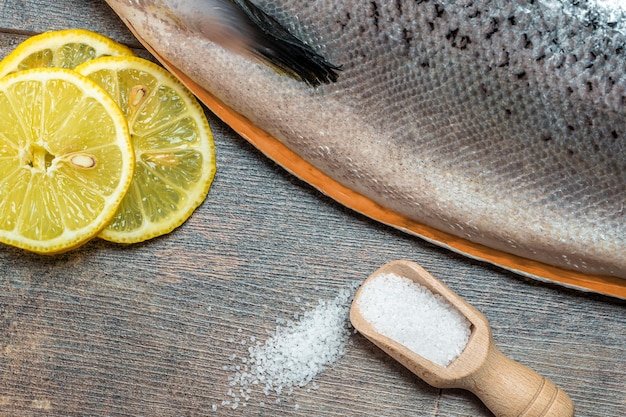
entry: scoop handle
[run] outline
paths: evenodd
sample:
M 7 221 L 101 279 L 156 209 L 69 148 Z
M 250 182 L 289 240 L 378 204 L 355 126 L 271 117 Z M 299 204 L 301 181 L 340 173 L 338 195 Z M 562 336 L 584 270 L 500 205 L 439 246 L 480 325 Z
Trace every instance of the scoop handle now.
M 488 356 L 484 363 L 478 370 L 463 381 L 465 388 L 477 395 L 496 417 L 572 417 L 574 413 L 574 406 L 568 395 L 562 390 L 555 386 L 553 382 L 527 367 L 509 358 L 500 352 L 492 341 Z

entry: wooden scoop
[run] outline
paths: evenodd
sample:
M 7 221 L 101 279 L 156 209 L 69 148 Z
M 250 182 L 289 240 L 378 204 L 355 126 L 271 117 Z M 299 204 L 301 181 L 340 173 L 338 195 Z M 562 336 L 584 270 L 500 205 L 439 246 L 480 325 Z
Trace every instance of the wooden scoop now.
M 395 261 L 387 264 L 376 271 L 364 282 L 354 298 L 350 312 L 350 319 L 353 325 L 359 332 L 392 357 L 429 384 L 438 388 L 460 388 L 468 390 L 477 395 L 496 417 L 562 417 L 574 415 L 574 406 L 568 395 L 551 382 L 534 371 L 507 357 L 500 352 L 493 341 L 490 327 L 485 316 L 415 263 L 406 261 Z M 412 280 L 444 298 L 460 312 L 471 324 L 471 333 L 468 343 L 462 353 L 445 368 L 412 351 L 394 340 L 380 334 L 362 316 L 357 302 L 363 288 L 378 275 L 392 273 Z

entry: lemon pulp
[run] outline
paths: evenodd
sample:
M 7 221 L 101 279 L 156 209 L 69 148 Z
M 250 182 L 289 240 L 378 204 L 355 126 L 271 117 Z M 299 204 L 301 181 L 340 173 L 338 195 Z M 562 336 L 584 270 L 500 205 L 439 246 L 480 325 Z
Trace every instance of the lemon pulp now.
M 204 112 L 191 93 L 167 71 L 152 62 L 136 57 L 105 57 L 88 62 L 78 67 L 77 71 L 87 76 L 103 87 L 117 102 L 127 118 L 136 157 L 135 171 L 131 186 L 111 222 L 99 236 L 114 242 L 129 243 L 141 241 L 168 233 L 182 224 L 205 199 L 215 173 L 215 157 L 213 140 Z
M 134 156 L 126 122 L 123 114 L 107 93 L 92 81 L 70 70 L 46 68 L 21 71 L 0 79 L 0 241 L 39 253 L 57 253 L 76 247 L 94 236 L 109 222 L 131 182 L 134 165 Z
M 46 67 L 55 67 L 71 69 L 87 61 L 103 56 L 133 55 L 132 51 L 124 45 L 120 44 L 105 36 L 88 30 L 80 29 L 69 29 L 65 30 L 52 31 L 33 36 L 20 44 L 0 62 L 0 78 L 10 73 L 27 69 Z

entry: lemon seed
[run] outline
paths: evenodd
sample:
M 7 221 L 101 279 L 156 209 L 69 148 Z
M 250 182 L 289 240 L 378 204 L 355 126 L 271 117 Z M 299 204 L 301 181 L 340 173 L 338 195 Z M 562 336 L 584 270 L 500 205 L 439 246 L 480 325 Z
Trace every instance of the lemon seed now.
M 70 161 L 75 166 L 79 168 L 89 169 L 95 167 L 96 163 L 96 159 L 93 155 L 83 154 L 77 154 L 72 157 Z

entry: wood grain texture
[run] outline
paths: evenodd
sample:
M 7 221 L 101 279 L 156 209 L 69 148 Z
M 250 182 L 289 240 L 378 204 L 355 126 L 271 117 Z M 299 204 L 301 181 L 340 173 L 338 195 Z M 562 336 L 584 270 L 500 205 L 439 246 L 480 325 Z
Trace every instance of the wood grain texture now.
M 255 391 L 247 406 L 233 410 L 220 404 L 227 398 L 233 356 L 246 357 L 249 337 L 265 340 L 276 327 L 276 320 L 292 318 L 304 308 L 314 308 L 320 299 L 330 299 L 354 280 L 363 280 L 381 265 L 393 259 L 415 260 L 487 316 L 496 342 L 503 353 L 547 377 L 571 396 L 578 416 L 626 416 L 626 309 L 625 302 L 531 281 L 454 254 L 368 220 L 340 206 L 278 168 L 207 112 L 216 140 L 218 171 L 208 198 L 187 223 L 166 237 L 127 247 L 96 240 L 75 251 L 55 257 L 41 257 L 6 247 L 0 247 L 0 416 L 325 416 L 491 416 L 476 397 L 462 390 L 439 390 L 424 383 L 359 335 L 353 335 L 345 356 L 315 379 L 317 389 L 307 386 L 277 400 Z M 27 35 L 51 29 L 85 27 L 102 32 L 137 49 L 139 45 L 103 1 L 0 0 L 0 56 L 4 56 Z

